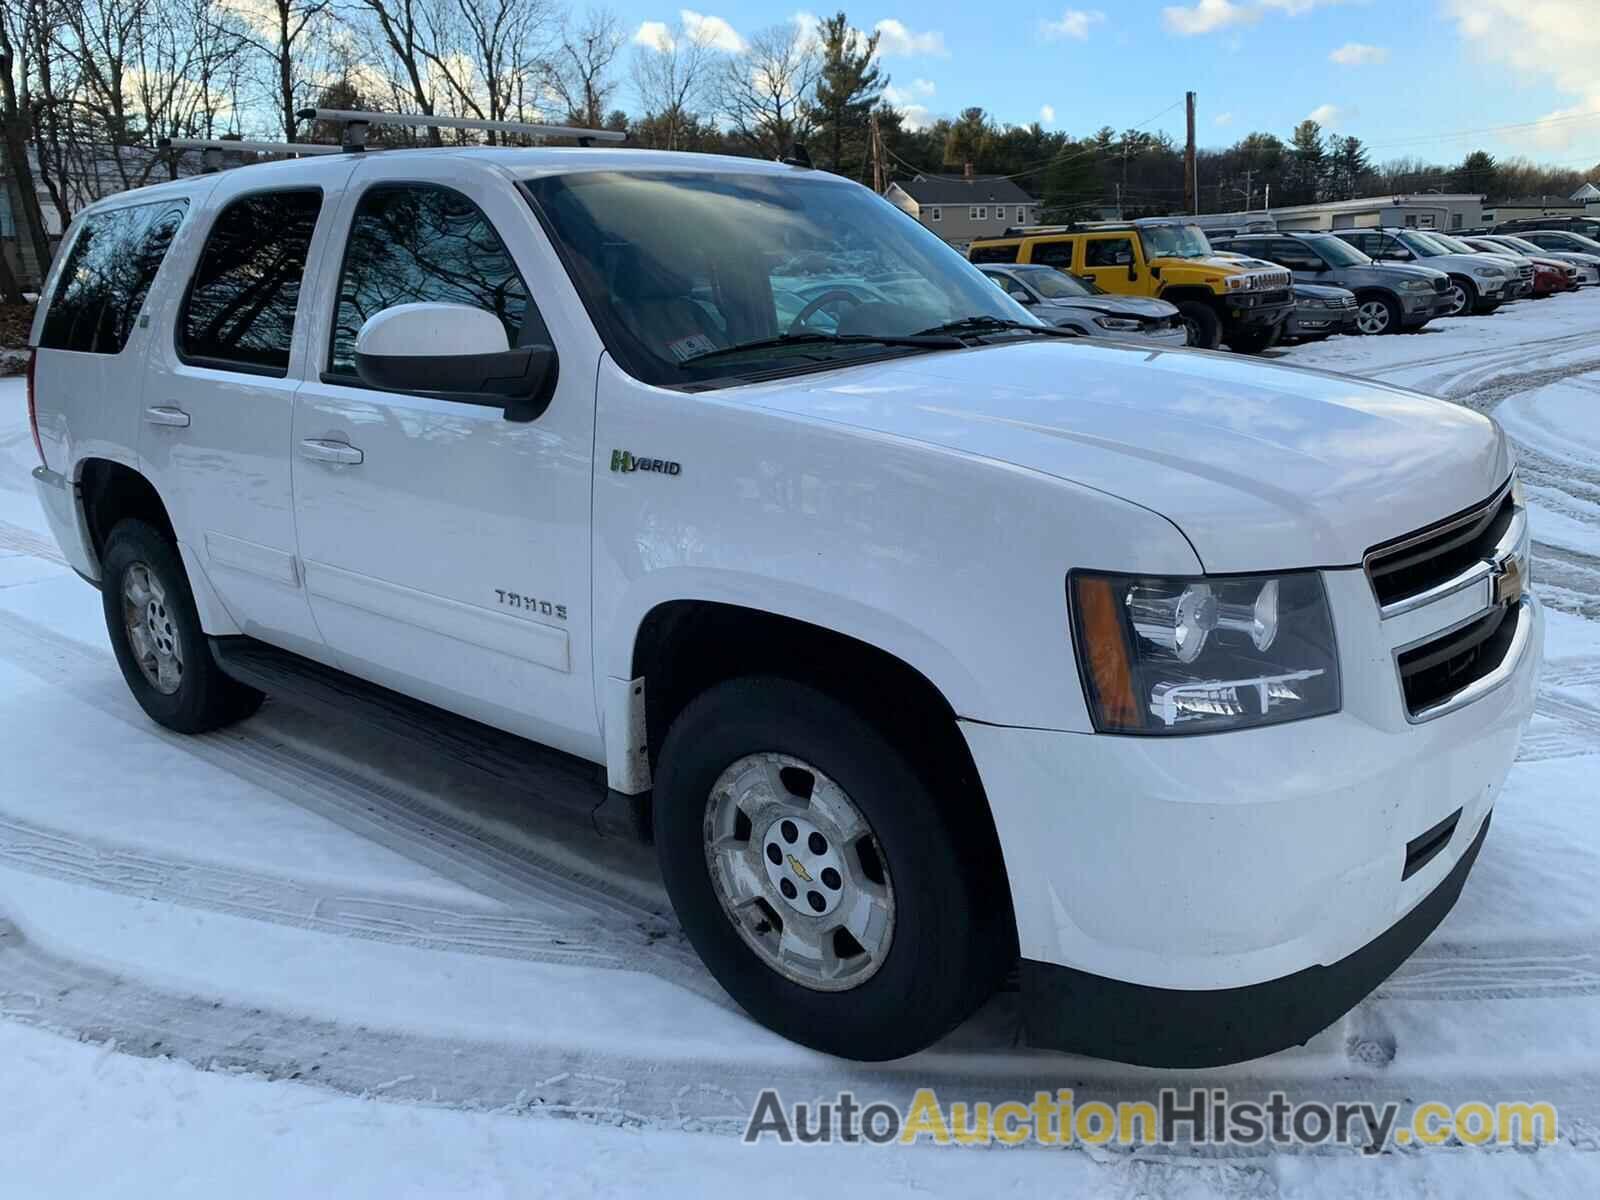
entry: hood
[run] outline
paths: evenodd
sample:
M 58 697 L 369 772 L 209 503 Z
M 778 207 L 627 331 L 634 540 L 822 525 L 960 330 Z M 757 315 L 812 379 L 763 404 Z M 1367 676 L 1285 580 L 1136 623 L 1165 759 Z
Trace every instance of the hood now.
M 1423 263 L 1437 270 L 1469 271 L 1474 267 L 1494 267 L 1504 271 L 1515 273 L 1515 267 L 1499 256 L 1482 253 L 1464 254 L 1455 252 L 1428 257 Z
M 1356 269 L 1365 270 L 1376 270 L 1404 277 L 1425 278 L 1431 281 L 1441 278 L 1448 278 L 1447 272 L 1422 265 L 1385 261 L 1368 264 L 1362 264 Z
M 1171 319 L 1177 315 L 1176 307 L 1165 301 L 1150 298 L 1109 295 L 1092 295 L 1081 297 L 1063 297 L 1043 301 L 1039 307 L 1071 308 L 1077 310 L 1085 310 L 1101 314 L 1134 317 L 1152 321 Z
M 1292 285 L 1296 298 L 1307 298 L 1328 301 L 1342 301 L 1347 298 L 1354 299 L 1354 294 L 1348 289 L 1339 286 L 1310 284 L 1297 282 Z
M 1511 464 L 1504 437 L 1490 419 L 1454 404 L 1345 376 L 1267 365 L 1226 355 L 1191 351 L 1156 351 L 1101 343 L 1034 341 L 917 356 L 737 389 L 740 401 L 1008 463 L 1116 495 L 1167 517 L 1187 535 L 1208 573 L 1357 565 L 1369 548 L 1481 502 L 1506 480 Z

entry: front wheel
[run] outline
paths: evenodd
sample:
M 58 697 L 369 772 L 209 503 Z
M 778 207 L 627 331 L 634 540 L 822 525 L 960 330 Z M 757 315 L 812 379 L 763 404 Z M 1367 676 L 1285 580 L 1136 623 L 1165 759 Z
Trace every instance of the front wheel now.
M 663 881 L 688 938 L 719 983 L 756 1020 L 796 1042 L 849 1059 L 880 1061 L 914 1053 L 948 1032 L 987 997 L 1007 963 L 1011 939 L 997 933 L 995 895 L 1004 887 L 988 877 L 958 814 L 929 787 L 895 746 L 853 710 L 813 688 L 776 678 L 749 678 L 717 685 L 691 703 L 672 725 L 661 752 L 654 790 L 654 826 Z
M 1399 305 L 1394 301 L 1384 296 L 1368 296 L 1360 300 L 1357 312 L 1357 330 L 1364 335 L 1378 335 L 1398 332 L 1401 326 L 1401 315 Z
M 1457 316 L 1470 314 L 1476 309 L 1479 302 L 1477 289 L 1471 281 L 1464 278 L 1451 276 L 1451 307 L 1446 315 Z
M 1195 300 L 1184 300 L 1177 303 L 1181 317 L 1188 331 L 1188 347 L 1215 349 L 1221 344 L 1222 332 L 1222 323 L 1214 310 L 1204 302 Z
M 108 536 L 102 564 L 101 594 L 108 633 L 124 679 L 145 713 L 159 724 L 182 733 L 203 733 L 249 716 L 261 706 L 264 696 L 224 675 L 211 656 L 179 553 L 171 541 L 149 523 L 127 518 L 116 525 Z

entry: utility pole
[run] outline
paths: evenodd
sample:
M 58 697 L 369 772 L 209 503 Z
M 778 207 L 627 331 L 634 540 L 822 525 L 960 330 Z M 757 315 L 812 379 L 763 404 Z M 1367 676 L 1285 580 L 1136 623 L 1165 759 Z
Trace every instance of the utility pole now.
M 1196 213 L 1198 194 L 1196 166 L 1196 135 L 1195 130 L 1196 108 L 1196 93 L 1190 90 L 1186 95 L 1187 131 L 1185 158 L 1185 210 L 1191 214 Z
M 876 194 L 882 195 L 885 189 L 882 140 L 877 111 L 873 111 L 869 117 L 871 144 L 871 153 L 873 173 L 873 189 Z

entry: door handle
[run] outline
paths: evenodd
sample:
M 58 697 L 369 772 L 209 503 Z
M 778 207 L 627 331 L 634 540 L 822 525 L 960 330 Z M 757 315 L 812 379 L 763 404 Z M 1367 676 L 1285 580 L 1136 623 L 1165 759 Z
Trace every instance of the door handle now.
M 364 461 L 363 451 L 346 443 L 327 439 L 306 438 L 300 441 L 300 451 L 302 456 L 312 460 L 339 464 L 358 465 Z
M 189 427 L 191 422 L 190 415 L 177 406 L 152 406 L 145 409 L 144 418 L 147 423 L 160 426 L 179 428 Z

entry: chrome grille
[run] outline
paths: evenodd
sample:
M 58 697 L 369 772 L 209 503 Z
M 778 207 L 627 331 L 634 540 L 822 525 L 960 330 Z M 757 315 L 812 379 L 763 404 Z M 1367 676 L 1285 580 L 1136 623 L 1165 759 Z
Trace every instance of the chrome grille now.
M 1424 595 L 1439 586 L 1456 579 L 1466 569 L 1492 559 L 1495 548 L 1510 527 L 1516 512 L 1509 484 L 1487 502 L 1422 530 L 1369 550 L 1364 565 L 1380 605 L 1386 609 Z

